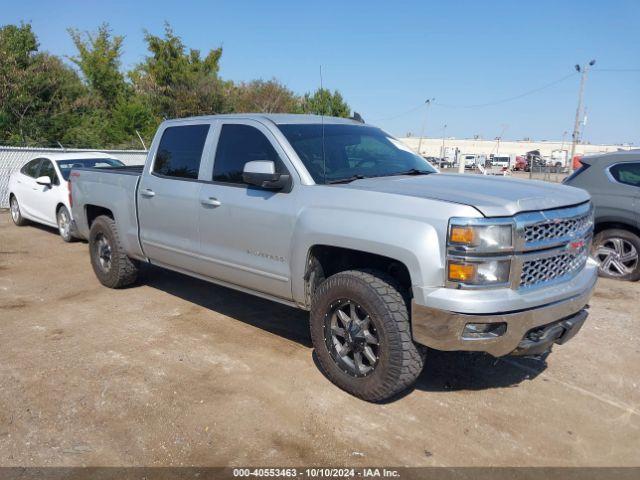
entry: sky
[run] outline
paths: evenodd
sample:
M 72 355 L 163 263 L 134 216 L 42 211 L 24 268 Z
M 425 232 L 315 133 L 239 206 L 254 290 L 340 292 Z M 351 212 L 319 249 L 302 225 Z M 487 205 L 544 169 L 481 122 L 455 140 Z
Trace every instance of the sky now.
M 584 85 L 587 120 L 582 138 L 589 143 L 631 143 L 640 146 L 640 38 L 637 27 L 640 16 L 640 0 L 522 1 L 342 1 L 326 0 L 307 2 L 299 0 L 237 1 L 90 0 L 76 1 L 1 0 L 0 5 L 0 24 L 30 22 L 40 41 L 41 49 L 59 55 L 74 55 L 74 47 L 66 31 L 68 27 L 91 31 L 107 21 L 115 34 L 124 35 L 123 69 L 142 61 L 147 53 L 143 30 L 160 35 L 167 20 L 188 47 L 205 52 L 222 45 L 221 77 L 237 81 L 276 78 L 299 94 L 319 87 L 321 65 L 324 87 L 339 90 L 353 109 L 366 120 L 398 136 L 423 133 L 430 137 L 468 138 L 477 135 L 486 138 L 553 140 L 570 139 L 575 118 L 580 78 L 573 66 L 597 60 Z M 424 101 L 435 98 L 428 108 Z

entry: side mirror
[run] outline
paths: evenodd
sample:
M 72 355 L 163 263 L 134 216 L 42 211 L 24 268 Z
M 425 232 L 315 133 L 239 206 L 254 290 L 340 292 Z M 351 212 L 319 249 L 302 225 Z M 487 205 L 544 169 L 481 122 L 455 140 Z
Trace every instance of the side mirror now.
M 51 187 L 52 182 L 49 176 L 43 176 L 36 178 L 36 183 L 40 185 L 47 186 Z
M 248 184 L 271 190 L 282 190 L 290 186 L 291 178 L 289 174 L 284 174 L 276 173 L 275 168 L 275 162 L 260 160 L 247 162 L 244 167 L 242 177 L 244 182 Z

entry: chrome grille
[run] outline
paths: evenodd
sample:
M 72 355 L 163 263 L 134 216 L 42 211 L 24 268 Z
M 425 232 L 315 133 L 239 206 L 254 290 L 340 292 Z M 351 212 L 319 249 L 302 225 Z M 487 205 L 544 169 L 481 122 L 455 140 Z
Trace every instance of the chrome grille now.
M 566 251 L 556 255 L 529 260 L 524 262 L 522 266 L 522 272 L 520 278 L 520 288 L 525 288 L 535 286 L 541 286 L 555 280 L 563 279 L 580 271 L 584 266 L 588 257 L 588 242 L 585 242 L 582 247 L 576 250 Z
M 533 244 L 558 240 L 580 236 L 586 232 L 591 227 L 592 219 L 591 213 L 587 213 L 579 216 L 546 221 L 525 226 L 524 231 L 525 242 L 528 244 Z

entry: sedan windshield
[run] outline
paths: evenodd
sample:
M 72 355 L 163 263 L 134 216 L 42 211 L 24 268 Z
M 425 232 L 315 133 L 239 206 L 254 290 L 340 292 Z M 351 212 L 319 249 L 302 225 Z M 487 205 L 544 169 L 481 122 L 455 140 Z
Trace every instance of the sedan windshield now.
M 399 175 L 413 175 L 435 173 L 436 171 L 424 158 L 420 157 L 399 141 L 377 128 L 363 125 L 332 124 L 287 124 L 279 127 L 302 161 L 317 184 L 346 182 L 363 178 Z
M 115 159 L 105 158 L 95 158 L 91 159 L 81 159 L 59 160 L 56 162 L 65 181 L 68 181 L 70 173 L 73 168 L 100 168 L 119 167 L 125 165 L 120 161 Z

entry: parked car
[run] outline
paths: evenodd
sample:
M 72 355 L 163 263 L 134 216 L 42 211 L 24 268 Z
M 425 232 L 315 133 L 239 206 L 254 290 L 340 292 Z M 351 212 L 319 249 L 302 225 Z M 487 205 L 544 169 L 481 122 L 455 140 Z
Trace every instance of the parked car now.
M 585 189 L 591 194 L 595 210 L 595 235 L 592 249 L 594 258 L 599 262 L 599 271 L 602 276 L 624 280 L 640 280 L 640 150 L 635 150 L 594 156 L 582 157 L 580 168 L 564 181 L 565 184 Z
M 88 239 L 91 264 L 102 285 L 117 289 L 135 283 L 139 265 L 148 262 L 288 305 L 310 311 L 311 338 L 322 370 L 338 387 L 369 401 L 383 401 L 410 386 L 424 367 L 426 347 L 444 350 L 483 351 L 495 356 L 546 354 L 554 343 L 562 344 L 574 336 L 587 318 L 586 306 L 598 277 L 596 263 L 587 259 L 592 229 L 592 208 L 586 191 L 560 185 L 475 175 L 440 174 L 424 159 L 378 128 L 345 119 L 305 115 L 237 114 L 163 121 L 154 139 L 143 172 L 114 169 L 73 169 L 71 177 L 74 216 L 79 232 Z
M 510 156 L 502 155 L 496 155 L 491 158 L 491 166 L 499 167 L 504 168 L 508 168 L 512 165 L 512 161 Z
M 57 227 L 62 239 L 67 242 L 73 241 L 74 235 L 72 225 L 71 206 L 69 201 L 70 191 L 68 182 L 70 172 L 73 167 L 112 167 L 124 165 L 123 163 L 102 153 L 82 152 L 84 153 L 71 153 L 55 154 L 30 160 L 22 168 L 11 175 L 9 181 L 9 198 L 11 215 L 14 223 L 19 226 L 25 225 L 29 220 L 49 226 Z

